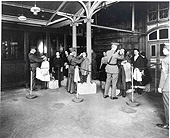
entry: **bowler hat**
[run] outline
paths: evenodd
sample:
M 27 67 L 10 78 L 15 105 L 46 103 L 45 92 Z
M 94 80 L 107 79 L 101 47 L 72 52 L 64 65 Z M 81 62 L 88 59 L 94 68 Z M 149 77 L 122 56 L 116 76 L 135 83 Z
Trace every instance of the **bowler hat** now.
M 169 50 L 170 44 L 170 43 L 164 43 L 164 49 L 165 47 L 168 51 Z
M 69 47 L 70 52 L 76 52 L 77 49 L 75 47 L 71 47 L 70 49 Z

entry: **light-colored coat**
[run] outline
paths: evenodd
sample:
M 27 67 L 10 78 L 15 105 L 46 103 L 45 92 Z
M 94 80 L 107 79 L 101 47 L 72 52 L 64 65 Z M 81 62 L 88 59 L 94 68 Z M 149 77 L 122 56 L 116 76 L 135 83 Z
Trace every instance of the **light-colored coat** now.
M 162 91 L 168 92 L 169 94 L 169 56 L 166 56 L 162 61 L 162 63 L 161 76 L 160 81 L 159 88 L 162 88 Z
M 110 64 L 117 64 L 117 60 L 119 59 L 123 59 L 124 57 L 124 55 L 119 55 L 119 54 L 117 51 L 115 54 L 113 50 L 109 50 L 108 52 L 107 50 L 107 62 L 109 62 L 110 61 Z M 106 68 L 106 72 L 109 73 L 118 73 L 119 72 L 118 67 L 117 65 L 111 65 L 107 64 Z M 111 59 L 111 61 L 109 60 Z M 112 60 L 111 58 L 112 57 Z

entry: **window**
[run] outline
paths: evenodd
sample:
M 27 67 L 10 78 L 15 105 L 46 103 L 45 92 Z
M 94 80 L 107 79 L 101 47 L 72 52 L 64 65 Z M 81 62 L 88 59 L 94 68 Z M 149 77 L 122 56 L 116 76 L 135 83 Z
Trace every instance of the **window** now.
M 159 30 L 159 39 L 168 39 L 168 29 L 161 29 L 163 30 Z
M 156 56 L 156 49 L 155 45 L 152 45 L 151 48 L 151 56 Z
M 159 17 L 160 19 L 167 18 L 168 18 L 168 2 L 164 3 L 159 3 Z
M 154 32 L 149 35 L 149 40 L 157 40 L 157 31 Z
M 150 22 L 151 21 L 155 21 L 164 19 L 168 18 L 169 7 L 169 3 L 167 2 L 162 2 L 158 3 L 150 3 L 148 6 L 148 21 Z
M 164 56 L 163 51 L 164 44 L 160 44 L 160 56 Z
M 24 60 L 24 33 L 23 31 L 19 31 L 9 30 L 3 29 L 2 32 L 2 46 L 1 44 L 2 56 L 1 54 L 2 61 L 9 61 L 20 60 Z
M 157 4 L 155 3 L 151 4 L 149 6 L 149 21 L 153 21 L 157 19 Z

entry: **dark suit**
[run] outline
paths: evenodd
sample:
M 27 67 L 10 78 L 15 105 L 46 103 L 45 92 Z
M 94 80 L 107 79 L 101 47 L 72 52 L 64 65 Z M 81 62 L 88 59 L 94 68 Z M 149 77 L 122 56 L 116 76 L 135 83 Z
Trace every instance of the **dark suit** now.
M 28 55 L 30 63 L 30 69 L 32 72 L 32 89 L 34 90 L 35 89 L 35 85 L 36 73 L 36 68 L 39 67 L 39 63 L 40 63 L 44 60 L 40 58 L 39 58 L 34 54 L 33 53 L 29 53 Z

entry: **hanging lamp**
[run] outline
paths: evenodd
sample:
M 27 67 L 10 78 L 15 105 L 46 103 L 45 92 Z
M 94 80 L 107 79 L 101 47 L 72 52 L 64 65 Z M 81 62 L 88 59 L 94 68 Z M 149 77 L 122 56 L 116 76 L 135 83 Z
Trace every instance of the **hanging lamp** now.
M 22 14 L 17 18 L 21 21 L 25 21 L 27 19 L 23 14 L 23 3 L 22 5 Z
M 34 7 L 31 8 L 30 11 L 33 12 L 34 15 L 38 15 L 38 12 L 40 12 L 40 8 L 38 7 L 36 7 L 36 1 Z

